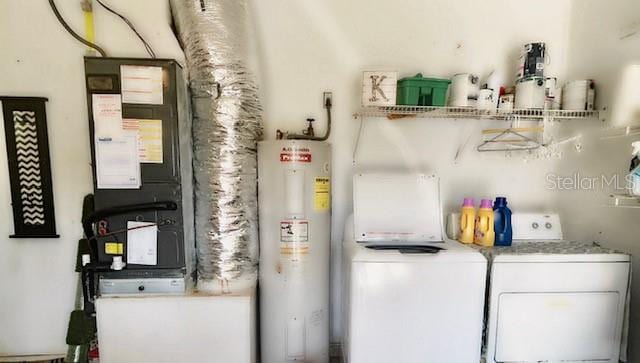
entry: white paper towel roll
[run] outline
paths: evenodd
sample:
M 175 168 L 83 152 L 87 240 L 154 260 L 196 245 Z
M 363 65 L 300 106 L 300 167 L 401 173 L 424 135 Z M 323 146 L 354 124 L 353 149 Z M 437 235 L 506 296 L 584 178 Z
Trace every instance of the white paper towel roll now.
M 626 66 L 622 71 L 618 89 L 613 102 L 611 120 L 611 125 L 616 127 L 633 126 L 640 125 L 640 64 Z

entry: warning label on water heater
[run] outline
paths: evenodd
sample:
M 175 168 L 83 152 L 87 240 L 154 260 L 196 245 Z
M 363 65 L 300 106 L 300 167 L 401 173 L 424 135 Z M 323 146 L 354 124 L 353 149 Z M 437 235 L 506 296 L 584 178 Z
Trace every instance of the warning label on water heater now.
M 280 247 L 280 253 L 285 256 L 293 262 L 301 262 L 301 257 L 309 253 L 309 247 L 308 243 L 309 239 L 309 230 L 308 228 L 309 224 L 308 220 L 285 220 L 280 222 L 280 238 L 281 242 Z
M 281 242 L 308 242 L 308 220 L 285 220 L 280 222 L 280 238 Z

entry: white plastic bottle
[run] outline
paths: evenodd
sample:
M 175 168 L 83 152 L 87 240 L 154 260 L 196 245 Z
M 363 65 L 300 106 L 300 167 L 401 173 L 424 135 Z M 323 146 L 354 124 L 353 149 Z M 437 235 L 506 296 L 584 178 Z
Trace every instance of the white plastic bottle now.
M 494 104 L 493 109 L 497 108 L 499 103 L 500 94 L 501 88 L 505 86 L 504 78 L 503 74 L 495 69 L 488 75 L 485 83 L 487 87 L 486 88 L 493 90 L 493 96 L 492 100 Z
M 634 196 L 640 196 L 640 141 L 632 142 L 632 157 L 629 170 L 630 172 L 629 176 L 630 186 L 630 194 Z

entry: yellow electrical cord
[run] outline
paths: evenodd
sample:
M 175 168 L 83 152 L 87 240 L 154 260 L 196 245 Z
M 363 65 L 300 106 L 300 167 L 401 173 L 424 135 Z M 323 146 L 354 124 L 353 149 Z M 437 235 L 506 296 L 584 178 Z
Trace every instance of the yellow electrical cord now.
M 92 43 L 95 43 L 94 16 L 93 18 L 92 4 L 91 0 L 83 0 L 81 4 L 84 16 L 85 32 L 85 39 Z M 92 48 L 88 48 L 88 52 L 92 54 L 95 52 Z

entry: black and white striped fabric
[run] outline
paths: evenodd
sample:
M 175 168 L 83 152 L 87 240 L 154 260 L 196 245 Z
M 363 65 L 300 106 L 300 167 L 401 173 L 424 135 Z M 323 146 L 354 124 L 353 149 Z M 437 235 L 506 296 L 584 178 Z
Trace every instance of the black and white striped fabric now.
M 0 96 L 5 134 L 13 214 L 14 229 L 15 233 L 9 237 L 16 238 L 55 238 L 59 237 L 56 232 L 51 171 L 46 114 L 46 105 L 47 99 L 39 97 L 18 97 Z
M 40 160 L 39 155 L 35 112 L 31 111 L 13 111 L 13 116 L 19 179 L 23 221 L 28 225 L 41 225 L 45 224 L 44 206 L 43 202 L 42 181 L 40 173 Z

